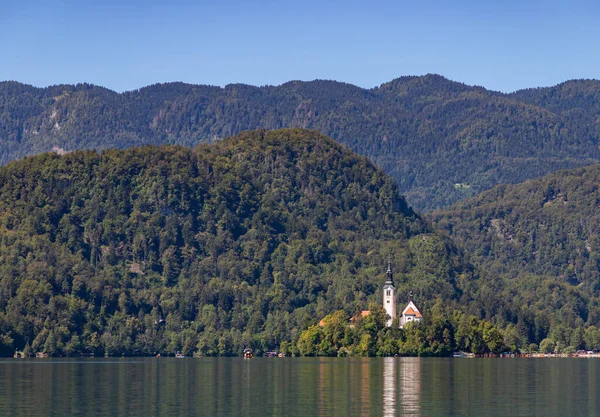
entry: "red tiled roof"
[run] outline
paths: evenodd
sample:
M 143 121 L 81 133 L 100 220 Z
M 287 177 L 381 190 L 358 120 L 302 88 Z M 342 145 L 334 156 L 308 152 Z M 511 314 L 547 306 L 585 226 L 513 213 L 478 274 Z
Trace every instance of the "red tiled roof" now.
M 370 314 L 370 310 L 363 310 L 359 313 L 361 314 L 356 314 L 356 315 L 350 318 L 350 322 L 354 322 L 360 318 L 368 316 Z
M 415 311 L 412 307 L 409 307 L 405 312 L 404 314 L 407 315 L 413 315 L 416 317 L 422 317 L 421 313 L 419 311 Z

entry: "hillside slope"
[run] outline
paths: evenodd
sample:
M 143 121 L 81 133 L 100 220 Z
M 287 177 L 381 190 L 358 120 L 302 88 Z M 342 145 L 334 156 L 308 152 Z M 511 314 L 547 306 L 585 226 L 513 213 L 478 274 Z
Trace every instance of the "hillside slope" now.
M 57 148 L 65 150 L 123 148 L 145 144 L 168 144 L 193 145 L 202 142 L 212 142 L 248 129 L 294 127 L 315 129 L 369 158 L 393 177 L 411 205 L 421 211 L 442 207 L 502 183 L 515 183 L 561 169 L 600 162 L 599 124 L 589 124 L 590 114 L 598 115 L 594 107 L 585 106 L 585 122 L 569 113 L 570 101 L 564 104 L 565 110 L 543 105 L 523 92 L 508 96 L 450 81 L 436 74 L 420 77 L 402 77 L 371 90 L 333 81 L 289 82 L 279 86 L 256 87 L 234 84 L 223 88 L 176 83 L 155 85 L 122 94 L 88 84 L 56 86 L 40 89 L 13 82 L 0 83 L 0 164 L 25 156 Z
M 471 254 L 470 259 L 477 267 L 482 277 L 481 288 L 488 287 L 488 294 L 477 296 L 482 308 L 489 315 L 511 317 L 515 320 L 530 321 L 529 325 L 522 323 L 531 333 L 549 331 L 554 327 L 561 331 L 559 325 L 574 327 L 585 325 L 599 326 L 600 320 L 600 164 L 588 167 L 558 172 L 541 178 L 514 185 L 502 185 L 444 210 L 433 212 L 430 216 L 436 228 L 447 233 L 459 245 Z M 513 300 L 509 305 L 500 305 L 498 298 Z M 525 309 L 531 311 L 526 315 L 519 314 Z
M 60 156 L 51 152 L 11 163 L 0 169 L 0 352 L 5 355 L 26 347 L 55 354 L 146 354 L 200 351 L 203 355 L 237 354 L 249 345 L 260 351 L 277 348 L 282 340 L 293 340 L 307 325 L 339 308 L 351 315 L 379 298 L 387 258 L 393 261 L 401 301 L 412 289 L 425 307 L 439 296 L 450 304 L 462 298 L 462 287 L 471 280 L 471 273 L 448 241 L 433 233 L 405 203 L 392 179 L 369 162 L 317 132 L 294 129 L 290 130 L 248 132 L 219 142 L 190 149 L 177 146 L 145 147 L 103 152 L 79 151 Z

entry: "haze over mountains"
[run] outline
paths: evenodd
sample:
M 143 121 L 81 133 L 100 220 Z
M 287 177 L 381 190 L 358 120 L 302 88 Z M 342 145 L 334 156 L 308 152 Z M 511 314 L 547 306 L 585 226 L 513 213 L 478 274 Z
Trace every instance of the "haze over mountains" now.
M 85 84 L 57 86 L 40 89 L 14 82 L 0 83 L 0 163 L 59 147 L 66 150 L 124 148 L 136 145 L 163 143 L 189 145 L 217 140 L 244 130 L 262 128 L 302 127 L 321 131 L 360 154 L 367 156 L 393 177 L 411 205 L 420 211 L 441 208 L 501 183 L 515 183 L 562 169 L 600 162 L 600 83 L 596 81 L 570 81 L 554 87 L 519 91 L 508 95 L 450 81 L 437 74 L 418 77 L 401 77 L 372 90 L 332 81 L 291 82 L 278 86 L 255 87 L 244 85 L 229 85 L 224 88 L 175 83 L 154 85 L 136 91 L 119 94 L 103 88 Z

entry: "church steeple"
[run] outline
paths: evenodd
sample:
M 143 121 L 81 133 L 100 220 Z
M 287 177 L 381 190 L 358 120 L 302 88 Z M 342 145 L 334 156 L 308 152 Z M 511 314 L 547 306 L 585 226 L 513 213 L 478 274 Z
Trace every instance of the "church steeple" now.
M 393 274 L 391 268 L 391 261 L 388 260 L 388 266 L 386 274 L 386 280 L 385 285 L 394 285 L 393 280 Z
M 395 288 L 393 280 L 393 275 L 391 267 L 391 263 L 392 262 L 388 261 L 388 266 L 386 274 L 386 279 L 385 283 L 383 287 L 383 306 L 388 316 L 387 326 L 390 327 L 393 321 L 396 317 L 396 299 Z

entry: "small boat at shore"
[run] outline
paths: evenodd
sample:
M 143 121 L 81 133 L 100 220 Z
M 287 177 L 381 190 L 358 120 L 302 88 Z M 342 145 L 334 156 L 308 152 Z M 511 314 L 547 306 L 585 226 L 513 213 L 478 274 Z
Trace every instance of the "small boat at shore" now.
M 248 348 L 246 348 L 245 350 L 244 348 L 243 355 L 244 359 L 250 359 L 254 358 L 253 352 L 252 349 Z
M 185 358 L 185 355 L 180 352 L 176 352 L 175 357 L 178 358 Z
M 468 353 L 460 351 L 458 352 L 454 352 L 453 355 L 454 358 L 470 358 L 475 357 L 475 354 L 471 353 Z

